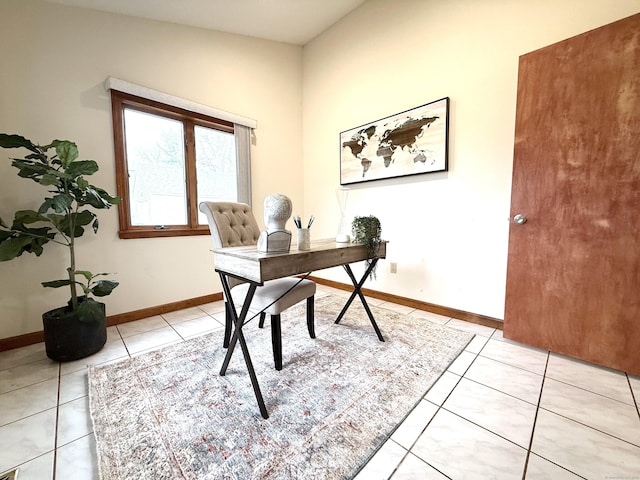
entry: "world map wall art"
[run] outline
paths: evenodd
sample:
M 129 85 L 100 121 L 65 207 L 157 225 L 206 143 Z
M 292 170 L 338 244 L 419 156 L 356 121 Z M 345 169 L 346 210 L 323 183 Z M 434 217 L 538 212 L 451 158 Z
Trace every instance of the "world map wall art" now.
M 340 133 L 340 184 L 344 185 L 404 176 L 445 171 L 448 169 L 448 135 L 449 97 L 438 100 Z

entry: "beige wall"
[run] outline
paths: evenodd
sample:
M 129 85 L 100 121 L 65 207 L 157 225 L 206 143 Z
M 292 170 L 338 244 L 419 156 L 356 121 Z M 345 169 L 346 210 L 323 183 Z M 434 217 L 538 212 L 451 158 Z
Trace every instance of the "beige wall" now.
M 447 96 L 451 98 L 450 131 L 450 166 L 448 172 L 360 184 L 350 187 L 347 217 L 372 214 L 381 218 L 383 237 L 389 240 L 387 261 L 380 264 L 377 280 L 366 283 L 372 289 L 503 319 L 517 79 L 518 56 L 640 11 L 638 0 L 482 0 L 370 0 L 304 48 L 303 82 L 305 206 L 307 213 L 318 213 L 314 234 L 319 236 L 336 235 L 338 208 L 334 193 L 339 184 L 339 132 Z M 336 270 L 323 275 L 345 282 L 345 274 Z M 389 274 L 389 261 L 398 263 L 398 274 Z
M 275 191 L 288 194 L 301 211 L 303 199 L 301 101 L 302 48 L 244 37 L 27 0 L 1 0 L 0 59 L 0 132 L 18 133 L 44 144 L 57 137 L 77 141 L 81 156 L 98 160 L 101 170 L 94 177 L 97 184 L 115 193 L 112 129 L 109 97 L 102 85 L 108 75 L 258 120 L 256 143 L 252 150 L 253 202 L 261 207 L 264 196 Z M 121 240 L 117 236 L 117 210 L 98 213 L 102 228 L 97 236 L 88 235 L 80 240 L 79 263 L 83 269 L 112 272 L 121 285 L 106 301 L 109 315 L 214 293 L 222 290 L 212 268 L 209 237 Z M 42 288 L 40 282 L 64 277 L 66 251 L 55 246 L 39 258 L 24 255 L 13 261 L 0 263 L 0 339 L 43 329 L 40 314 L 65 303 L 68 291 Z M 8 160 L 9 152 L 2 149 L 0 165 L 0 217 L 10 219 L 17 208 L 37 208 L 42 193 L 35 184 L 18 179 Z

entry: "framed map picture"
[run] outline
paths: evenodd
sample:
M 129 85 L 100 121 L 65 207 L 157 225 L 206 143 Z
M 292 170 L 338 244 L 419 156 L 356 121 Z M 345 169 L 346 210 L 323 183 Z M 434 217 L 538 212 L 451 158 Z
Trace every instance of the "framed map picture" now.
M 418 174 L 447 171 L 448 167 L 448 133 L 449 97 L 438 100 L 346 131 L 340 132 L 340 184 L 343 185 Z

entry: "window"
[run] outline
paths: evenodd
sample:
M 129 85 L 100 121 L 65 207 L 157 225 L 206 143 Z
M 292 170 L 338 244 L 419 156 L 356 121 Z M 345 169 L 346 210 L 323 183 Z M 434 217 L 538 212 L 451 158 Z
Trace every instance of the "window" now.
M 237 148 L 237 130 L 246 128 L 228 121 L 111 89 L 116 163 L 117 191 L 122 200 L 119 206 L 120 238 L 131 238 L 210 234 L 206 218 L 198 209 L 199 202 L 213 200 L 250 202 L 250 185 L 248 177 L 248 148 Z

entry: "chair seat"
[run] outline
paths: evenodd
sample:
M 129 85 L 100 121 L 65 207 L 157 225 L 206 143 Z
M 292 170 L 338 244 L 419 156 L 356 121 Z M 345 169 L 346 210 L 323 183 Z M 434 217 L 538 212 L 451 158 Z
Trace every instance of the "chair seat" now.
M 316 283 L 307 279 L 301 279 L 293 277 L 272 280 L 265 282 L 263 286 L 258 287 L 259 295 L 254 295 L 250 309 L 254 311 L 264 310 L 265 313 L 271 315 L 278 315 L 290 307 L 306 299 L 315 295 L 316 289 Z M 240 309 L 243 304 L 250 284 L 245 283 L 232 288 L 231 293 L 235 306 Z M 274 301 L 273 305 L 269 305 Z

